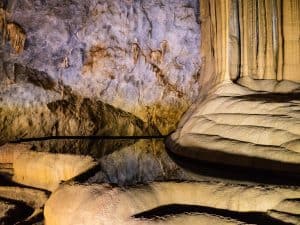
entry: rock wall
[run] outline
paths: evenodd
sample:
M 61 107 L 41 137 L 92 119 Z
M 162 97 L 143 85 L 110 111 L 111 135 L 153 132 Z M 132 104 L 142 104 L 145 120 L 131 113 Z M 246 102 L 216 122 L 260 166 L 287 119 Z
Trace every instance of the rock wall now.
M 298 0 L 236 0 L 202 0 L 200 6 L 201 33 L 203 34 L 201 47 L 202 63 L 201 73 L 202 77 L 201 85 L 205 87 L 213 85 L 222 81 L 235 80 L 241 77 L 249 77 L 253 79 L 264 79 L 287 80 L 300 82 L 300 77 L 299 73 L 300 67 L 300 1 Z
M 147 122 L 156 124 L 164 135 L 174 128 L 181 115 L 195 99 L 198 93 L 199 46 L 200 32 L 198 17 L 198 0 L 127 1 L 119 0 L 58 1 L 37 1 L 9 1 L 6 5 L 2 4 L 3 9 L 7 11 L 5 21 L 22 27 L 26 35 L 25 50 L 18 55 L 11 48 L 9 44 L 13 45 L 12 41 L 0 47 L 1 65 L 0 76 L 8 76 L 9 84 L 14 82 L 13 76 L 6 74 L 13 70 L 16 62 L 22 65 L 47 73 L 55 80 L 70 86 L 75 91 L 80 91 L 81 95 L 87 97 L 93 97 L 134 114 Z

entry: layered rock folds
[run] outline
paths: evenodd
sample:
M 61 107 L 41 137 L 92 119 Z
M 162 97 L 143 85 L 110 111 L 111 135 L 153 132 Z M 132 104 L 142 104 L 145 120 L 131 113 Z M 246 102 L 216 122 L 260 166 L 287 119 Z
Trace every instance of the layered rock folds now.
M 168 148 L 173 152 L 181 156 L 223 164 L 240 166 L 284 172 L 295 173 L 299 175 L 300 151 L 300 119 L 299 112 L 300 106 L 298 89 L 291 93 L 259 92 L 255 92 L 247 88 L 234 84 L 227 83 L 220 85 L 204 100 L 196 105 L 194 111 L 187 114 L 183 119 L 179 128 L 167 141 Z M 269 86 L 273 86 L 271 81 Z

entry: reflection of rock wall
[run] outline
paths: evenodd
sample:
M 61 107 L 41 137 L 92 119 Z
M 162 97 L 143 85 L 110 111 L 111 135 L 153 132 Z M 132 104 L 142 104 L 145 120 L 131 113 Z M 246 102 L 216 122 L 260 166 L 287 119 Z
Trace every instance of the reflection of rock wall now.
M 46 2 L 36 1 L 17 1 L 7 19 L 16 22 L 25 30 L 27 37 L 25 51 L 19 56 L 11 57 L 8 48 L 3 48 L 3 60 L 8 61 L 12 60 L 47 73 L 57 80 L 61 80 L 75 90 L 80 91 L 83 96 L 90 97 L 97 97 L 101 100 L 136 115 L 145 121 L 157 124 L 161 132 L 166 133 L 175 128 L 176 123 L 182 114 L 196 97 L 198 92 L 199 44 L 198 4 L 198 0 L 128 1 L 115 0 L 111 1 L 104 0 L 98 1 L 93 0 L 83 1 L 77 0 L 67 3 L 55 0 Z
M 202 72 L 208 75 L 202 78 L 206 79 L 202 85 L 209 83 L 217 83 L 224 80 L 237 79 L 239 76 L 244 77 L 251 77 L 255 79 L 267 79 L 288 80 L 300 82 L 300 77 L 299 73 L 300 69 L 300 0 L 246 0 L 242 1 L 234 0 L 204 0 L 200 6 L 201 12 L 200 20 L 202 21 L 201 32 L 207 35 L 203 35 L 201 53 L 203 57 Z
M 130 136 L 141 135 L 159 135 L 158 131 L 154 126 L 150 126 L 137 117 L 114 107 L 92 98 L 83 98 L 80 94 L 72 92 L 69 87 L 58 84 L 46 74 L 38 71 L 30 69 L 14 64 L 14 83 L 10 85 L 0 84 L 0 128 L 1 132 L 0 137 L 0 143 L 4 143 L 18 138 L 52 136 L 64 136 L 73 135 L 77 136 L 92 135 Z

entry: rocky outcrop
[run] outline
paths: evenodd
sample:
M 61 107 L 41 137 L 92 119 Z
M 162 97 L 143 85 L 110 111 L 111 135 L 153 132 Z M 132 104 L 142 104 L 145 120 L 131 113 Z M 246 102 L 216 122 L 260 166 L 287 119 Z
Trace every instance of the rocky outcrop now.
M 68 184 L 63 186 L 54 193 L 47 202 L 45 206 L 45 221 L 47 225 L 58 224 L 66 225 L 75 223 L 86 224 L 171 224 L 167 219 L 163 222 L 155 221 L 148 221 L 144 219 L 132 218 L 132 216 L 144 211 L 150 210 L 162 205 L 170 207 L 172 204 L 193 205 L 204 206 L 241 212 L 247 212 L 251 211 L 260 212 L 264 212 L 275 207 L 278 203 L 287 198 L 298 198 L 300 195 L 299 188 L 293 187 L 288 188 L 277 186 L 261 186 L 229 184 L 218 182 L 178 183 L 171 182 L 166 182 L 162 183 L 153 183 L 149 185 L 125 188 L 112 187 L 108 185 L 88 185 Z M 216 220 L 217 224 L 244 224 L 241 222 L 232 220 L 215 215 L 211 217 L 199 214 L 189 219 L 195 224 L 209 223 Z M 175 224 L 176 219 L 188 218 L 188 214 L 182 217 L 177 215 L 173 224 Z
M 299 92 L 284 94 L 280 94 L 264 92 L 255 92 L 246 88 L 233 84 L 223 84 L 218 87 L 203 101 L 196 106 L 194 111 L 186 114 L 181 123 L 179 128 L 168 140 L 167 144 L 170 151 L 182 156 L 195 159 L 230 165 L 243 166 L 253 168 L 262 169 L 299 174 L 300 157 L 299 150 L 300 137 L 299 116 Z

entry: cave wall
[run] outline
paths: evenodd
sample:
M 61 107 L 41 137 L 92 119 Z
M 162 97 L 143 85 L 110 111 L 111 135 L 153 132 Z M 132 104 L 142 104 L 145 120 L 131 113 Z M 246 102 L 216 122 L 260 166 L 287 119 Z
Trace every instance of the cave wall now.
M 85 97 L 93 97 L 134 114 L 149 123 L 157 125 L 160 131 L 165 134 L 174 129 L 181 115 L 197 97 L 200 59 L 199 48 L 200 39 L 199 16 L 199 4 L 197 0 L 154 0 L 148 1 L 112 0 L 63 1 L 59 0 L 49 1 L 36 0 L 32 1 L 3 1 L 2 6 L 5 16 L 0 17 L 0 21 L 13 24 L 26 36 L 26 41 L 15 48 L 12 40 L 8 35 L 6 42 L 2 32 L 2 40 L 3 44 L 0 48 L 0 79 L 6 86 L 15 84 L 15 63 L 47 73 L 52 78 L 57 82 L 67 85 Z
M 300 83 L 300 0 L 202 0 L 200 3 L 200 17 L 202 38 L 201 49 L 201 56 L 202 64 L 200 73 L 202 75 L 200 84 L 207 90 L 212 86 L 223 81 L 235 80 L 241 77 L 249 77 L 253 79 L 263 79 L 288 80 Z
M 257 79 L 266 79 L 300 81 L 299 71 L 300 67 L 300 17 L 300 0 L 164 0 L 138 1 L 124 0 L 52 1 L 14 1 L 1 1 L 0 20 L 1 39 L 0 56 L 0 83 L 6 87 L 16 85 L 19 78 L 18 65 L 20 65 L 43 72 L 58 84 L 67 85 L 84 97 L 96 98 L 139 117 L 145 122 L 157 126 L 162 134 L 166 134 L 175 129 L 176 125 L 182 114 L 197 98 L 199 91 L 206 93 L 215 85 L 224 81 L 236 80 L 242 77 Z

